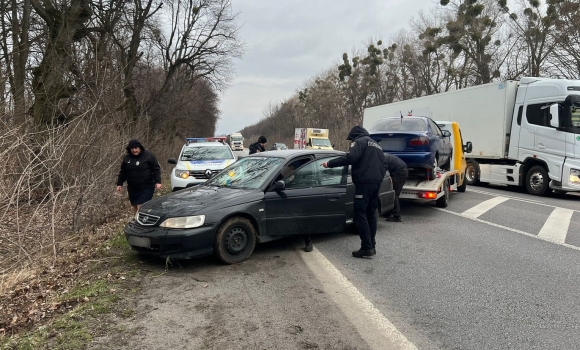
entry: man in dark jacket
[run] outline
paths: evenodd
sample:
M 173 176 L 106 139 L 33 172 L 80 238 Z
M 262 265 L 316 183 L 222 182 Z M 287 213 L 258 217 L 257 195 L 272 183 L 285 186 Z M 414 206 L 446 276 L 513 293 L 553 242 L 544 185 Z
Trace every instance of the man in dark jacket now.
M 386 220 L 394 222 L 402 222 L 401 216 L 400 209 L 399 197 L 403 187 L 406 179 L 408 175 L 408 171 L 407 164 L 402 160 L 398 157 L 388 153 L 384 154 L 386 168 L 389 172 L 392 180 L 393 186 L 395 193 L 394 208 L 389 212 Z
M 386 172 L 383 151 L 379 144 L 371 139 L 367 130 L 359 126 L 354 126 L 346 139 L 352 141 L 349 150 L 346 155 L 321 164 L 324 168 L 352 165 L 352 180 L 355 185 L 354 212 L 354 219 L 357 226 L 361 242 L 361 249 L 352 252 L 352 256 L 360 258 L 371 256 L 376 254 L 375 246 L 376 244 L 375 239 L 377 227 L 376 211 L 378 207 L 378 198 L 380 187 Z
M 120 192 L 125 181 L 127 182 L 127 186 L 129 199 L 136 214 L 141 205 L 152 199 L 155 189 L 161 189 L 161 175 L 160 166 L 153 153 L 146 150 L 138 140 L 132 139 L 126 148 L 127 154 L 124 158 L 118 175 L 117 186 L 117 192 Z
M 265 150 L 265 146 L 267 142 L 267 140 L 265 136 L 260 136 L 257 142 L 250 145 L 249 148 L 249 154 L 259 153 L 260 152 L 264 152 Z

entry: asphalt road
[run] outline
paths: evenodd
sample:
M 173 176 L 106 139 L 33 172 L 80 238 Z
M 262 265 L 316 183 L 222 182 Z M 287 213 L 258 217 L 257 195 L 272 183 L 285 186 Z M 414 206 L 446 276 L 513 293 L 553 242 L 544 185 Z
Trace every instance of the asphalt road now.
M 315 252 L 303 253 L 300 239 L 292 238 L 260 245 L 248 261 L 234 266 L 222 266 L 210 258 L 188 261 L 162 275 L 144 282 L 144 291 L 135 299 L 136 315 L 118 326 L 126 331 L 97 341 L 94 348 L 258 349 L 579 349 L 580 314 L 580 197 L 575 195 L 536 197 L 501 187 L 469 187 L 467 193 L 452 193 L 449 208 L 440 209 L 427 204 L 403 203 L 403 223 L 380 222 L 377 237 L 377 255 L 370 259 L 355 259 L 349 254 L 360 246 L 359 237 L 351 234 L 321 235 L 314 238 Z M 143 260 L 145 266 L 162 271 L 163 261 Z

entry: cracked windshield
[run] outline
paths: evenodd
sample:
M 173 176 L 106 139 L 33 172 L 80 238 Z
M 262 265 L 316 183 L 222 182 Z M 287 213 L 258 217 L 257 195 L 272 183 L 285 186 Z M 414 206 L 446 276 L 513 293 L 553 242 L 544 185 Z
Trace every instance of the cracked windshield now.
M 217 146 L 213 146 L 209 147 L 191 147 L 185 148 L 183 152 L 180 161 L 206 160 L 225 160 L 234 158 L 232 154 L 227 147 Z
M 235 163 L 224 171 L 214 177 L 210 180 L 206 182 L 206 185 L 211 186 L 254 189 L 260 188 L 263 184 L 272 174 L 278 170 L 278 166 L 283 163 L 284 159 L 280 158 L 271 158 L 254 157 L 250 158 L 244 158 Z

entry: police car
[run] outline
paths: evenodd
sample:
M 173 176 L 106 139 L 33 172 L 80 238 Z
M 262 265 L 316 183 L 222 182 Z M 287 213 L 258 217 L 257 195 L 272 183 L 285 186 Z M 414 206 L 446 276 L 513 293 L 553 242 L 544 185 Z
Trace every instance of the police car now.
M 186 143 L 182 148 L 178 160 L 171 158 L 168 160 L 169 164 L 174 164 L 175 166 L 171 173 L 171 186 L 173 191 L 180 190 L 189 187 L 198 185 L 204 182 L 237 160 L 237 159 L 229 146 L 220 140 L 209 141 L 205 138 L 187 138 Z

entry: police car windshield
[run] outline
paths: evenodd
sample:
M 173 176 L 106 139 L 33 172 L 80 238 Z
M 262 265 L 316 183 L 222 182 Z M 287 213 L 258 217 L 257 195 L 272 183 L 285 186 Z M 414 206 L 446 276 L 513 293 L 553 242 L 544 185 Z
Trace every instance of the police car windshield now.
M 266 157 L 247 157 L 240 160 L 230 166 L 209 180 L 203 185 L 207 186 L 228 187 L 234 188 L 255 189 L 260 188 L 271 176 L 274 172 L 278 171 L 280 165 L 284 162 L 284 158 Z
M 423 132 L 427 131 L 427 123 L 423 119 L 415 118 L 404 117 L 402 118 L 388 118 L 382 119 L 377 122 L 372 126 L 371 131 L 418 131 Z
M 227 146 L 197 146 L 193 147 L 186 147 L 183 151 L 180 160 L 183 161 L 210 160 L 226 160 L 234 158 L 232 154 Z

